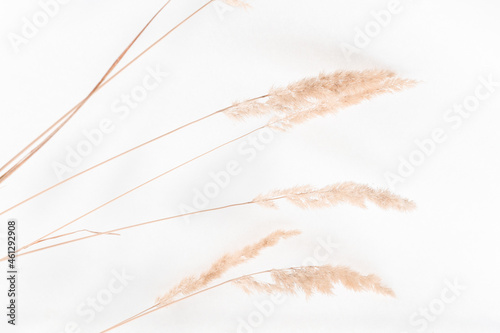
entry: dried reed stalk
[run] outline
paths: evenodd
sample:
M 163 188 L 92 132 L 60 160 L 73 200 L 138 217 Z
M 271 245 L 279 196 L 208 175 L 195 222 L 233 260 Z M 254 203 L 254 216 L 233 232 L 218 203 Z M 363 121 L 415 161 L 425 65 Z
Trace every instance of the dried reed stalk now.
M 170 299 L 165 302 L 157 301 L 154 305 L 135 315 L 101 332 L 107 332 L 166 307 L 187 299 L 194 296 L 222 286 L 228 284 L 233 284 L 241 288 L 248 293 L 256 292 L 270 294 L 278 293 L 296 295 L 300 292 L 305 293 L 307 297 L 317 293 L 332 295 L 336 285 L 343 285 L 346 289 L 358 292 L 374 292 L 382 295 L 395 297 L 395 293 L 390 289 L 382 284 L 380 278 L 374 275 L 369 275 L 365 276 L 346 267 L 342 266 L 335 266 L 326 265 L 322 266 L 316 266 L 294 267 L 283 269 L 272 269 L 245 275 L 231 279 L 207 288 L 199 290 L 181 298 L 175 299 Z M 255 276 L 263 275 L 270 274 L 274 283 L 266 283 L 255 280 Z M 197 281 L 189 281 L 193 284 Z
M 267 194 L 262 194 L 250 201 L 238 203 L 172 216 L 127 226 L 70 240 L 18 254 L 18 256 L 21 256 L 80 241 L 98 236 L 114 234 L 118 232 L 164 221 L 231 208 L 255 204 L 270 208 L 276 208 L 277 206 L 275 202 L 281 200 L 288 200 L 298 207 L 303 209 L 314 208 L 333 207 L 343 202 L 364 208 L 366 208 L 365 201 L 370 201 L 384 209 L 394 209 L 402 211 L 411 210 L 415 208 L 415 204 L 410 200 L 400 197 L 385 190 L 374 189 L 367 186 L 350 182 L 345 182 L 332 185 L 317 189 L 311 186 L 294 187 L 290 189 L 273 191 Z M 41 243 L 41 242 L 71 235 L 76 232 L 71 232 L 48 238 L 45 238 L 33 244 Z M 0 260 L 2 262 L 6 257 Z
M 364 71 L 356 75 L 351 72 L 339 72 L 332 76 L 322 75 L 318 78 L 304 80 L 282 89 L 271 89 L 266 102 L 261 103 L 257 101 L 260 97 L 211 114 L 186 125 L 181 128 L 221 112 L 236 118 L 273 113 L 279 115 L 265 125 L 196 157 L 132 189 L 20 249 L 22 250 L 39 242 L 64 236 L 47 237 L 93 212 L 172 171 L 224 146 L 264 128 L 273 128 L 285 131 L 312 118 L 334 113 L 341 109 L 383 93 L 397 91 L 413 85 L 413 81 L 396 78 L 393 73 L 385 71 Z M 355 292 L 369 291 L 385 295 L 394 296 L 394 292 L 381 284 L 380 279 L 374 275 L 364 276 L 346 267 L 320 266 L 294 267 L 283 269 L 272 269 L 245 275 L 208 287 L 209 284 L 219 278 L 230 269 L 259 255 L 262 249 L 274 246 L 279 240 L 298 235 L 299 231 L 284 231 L 278 230 L 258 242 L 232 254 L 226 254 L 218 260 L 205 272 L 196 277 L 192 276 L 186 278 L 164 295 L 158 298 L 155 305 L 104 331 L 106 332 L 163 308 L 209 290 L 231 283 L 248 292 L 297 294 L 303 291 L 308 297 L 316 293 L 333 294 L 333 289 L 339 284 Z M 249 204 L 256 204 L 276 209 L 275 200 L 286 199 L 300 208 L 318 208 L 330 206 L 345 202 L 365 208 L 365 202 L 370 201 L 383 208 L 394 208 L 400 210 L 414 209 L 414 204 L 387 191 L 375 190 L 366 186 L 352 183 L 342 183 L 318 189 L 308 186 L 295 187 L 291 189 L 274 191 L 266 195 L 261 195 L 251 201 L 208 210 L 208 211 Z M 47 137 L 0 178 L 0 184 L 27 161 L 53 137 L 81 108 L 96 92 L 138 58 L 136 58 L 108 80 L 108 77 L 137 39 L 152 21 L 170 1 L 169 0 L 152 19 L 114 63 L 86 98 L 50 127 L 45 132 L 2 167 L 2 170 L 48 133 Z M 77 175 L 79 175 L 160 138 L 158 137 L 101 163 Z M 114 231 L 98 233 L 84 229 L 64 235 L 85 231 L 94 234 L 81 239 L 102 235 L 116 235 Z M 222 0 L 230 5 L 248 7 L 243 0 Z M 272 279 L 272 283 L 258 281 L 254 277 L 268 273 Z M 213 1 L 211 0 L 173 29 L 168 34 Z M 23 203 L 46 191 L 44 191 L 18 204 Z M 117 231 L 140 225 L 136 225 L 114 230 Z M 190 215 L 184 214 L 175 217 Z
M 71 225 L 85 217 L 114 202 L 127 195 L 168 174 L 178 169 L 183 166 L 188 164 L 212 152 L 252 134 L 266 127 L 267 125 L 258 128 L 254 130 L 243 135 L 233 139 L 206 152 L 195 157 L 173 168 L 168 170 L 149 180 L 139 185 L 104 203 L 71 221 L 66 223 L 34 241 L 20 248 L 19 248 L 18 252 L 26 249 L 42 241 L 48 237 L 68 226 Z M 1 261 L 5 260 L 7 257 L 3 257 Z
M 267 126 L 277 129 L 289 129 L 292 125 L 303 122 L 311 118 L 333 113 L 342 108 L 357 104 L 362 101 L 383 93 L 398 91 L 406 87 L 412 86 L 415 82 L 410 80 L 396 77 L 394 72 L 386 71 L 368 70 L 359 72 L 350 72 L 342 71 L 329 74 L 321 74 L 317 77 L 302 80 L 282 88 L 273 88 L 266 95 L 235 103 L 231 106 L 218 111 L 214 112 L 125 151 L 57 183 L 42 191 L 35 194 L 0 213 L 3 214 L 41 195 L 54 188 L 107 163 L 189 126 L 220 113 L 232 118 L 240 119 L 251 116 L 267 115 L 272 116 L 277 114 L 283 118 L 273 118 L 274 122 Z M 267 101 L 261 102 L 266 97 Z
M 382 71 L 364 71 L 362 72 L 349 72 L 349 76 L 344 72 L 331 76 L 321 75 L 317 78 L 304 80 L 283 89 L 275 90 L 276 99 L 281 99 L 283 108 L 288 105 L 288 109 L 279 110 L 284 116 L 273 119 L 265 125 L 257 128 L 205 152 L 127 191 L 69 222 L 19 249 L 20 252 L 41 241 L 57 232 L 117 200 L 154 181 L 206 155 L 265 128 L 279 128 L 287 131 L 295 125 L 300 124 L 314 117 L 324 116 L 330 113 L 336 113 L 338 109 L 337 104 L 341 104 L 345 107 L 359 103 L 363 99 L 378 95 L 381 91 L 386 92 L 397 91 L 403 87 L 412 85 L 414 81 L 396 78 L 393 73 Z M 329 110 L 324 106 L 335 101 L 326 90 L 336 92 L 342 84 L 351 87 L 336 98 L 342 101 L 331 105 L 333 109 Z M 300 101 L 305 104 L 309 99 L 320 102 L 321 107 L 301 108 L 299 103 L 283 104 L 287 101 Z M 359 89 L 355 89 L 353 81 L 364 86 L 360 94 Z M 310 95 L 310 98 L 300 92 L 300 89 L 306 89 Z M 290 107 L 297 105 L 300 109 L 295 111 Z M 301 97 L 294 98 L 287 95 L 301 95 Z M 321 102 L 320 96 L 329 102 Z M 364 98 L 354 97 L 361 94 Z M 282 98 L 277 96 L 288 96 Z
M 208 115 L 186 124 L 176 129 L 163 134 L 157 137 L 125 151 L 76 174 L 49 187 L 16 204 L 0 213 L 0 215 L 4 214 L 17 207 L 73 179 L 99 167 L 113 160 L 165 137 L 179 130 L 225 111 L 238 105 L 237 102 L 231 106 Z M 114 78 L 158 43 L 190 18 L 214 1 L 212 0 L 205 4 L 183 21 L 159 39 L 126 65 L 110 78 L 101 84 L 96 91 L 96 92 L 106 85 L 110 81 Z M 15 160 L 31 146 L 42 137 L 46 135 L 50 130 L 74 112 L 78 108 L 82 106 L 84 101 L 83 100 L 52 125 L 36 139 L 15 156 L 0 169 L 1 171 Z M 0 183 L 8 177 L 22 165 L 18 162 L 14 167 L 5 174 L 0 177 Z M 247 8 L 250 6 L 241 1 L 228 1 L 228 5 L 238 6 Z M 267 95 L 247 100 L 246 103 L 267 97 Z M 143 32 L 146 28 L 159 13 L 158 12 L 143 30 Z M 20 162 L 24 163 L 27 159 L 25 158 Z M 159 10 L 161 11 L 170 1 Z M 134 41 L 135 42 L 139 36 L 138 35 Z M 128 49 L 132 46 L 130 45 Z M 40 146 L 37 150 L 41 148 Z
M 154 138 L 129 149 L 123 152 L 111 157 L 88 168 L 43 190 L 12 206 L 5 210 L 0 213 L 2 215 L 26 203 L 51 190 L 65 183 L 91 171 L 112 161 L 152 143 L 168 136 L 174 133 L 197 123 L 212 117 L 218 114 L 224 113 L 228 109 L 235 106 L 229 106 L 229 107 L 216 111 L 208 115 L 202 117 L 180 126 L 174 129 L 160 135 Z M 261 96 L 253 99 L 260 99 L 268 96 Z
M 45 139 L 0 177 L 0 184 L 14 173 L 19 168 L 25 163 L 40 149 L 62 128 L 95 93 L 105 86 L 112 80 L 146 53 L 165 38 L 198 13 L 216 0 L 211 0 L 200 7 L 148 47 L 114 74 L 110 76 L 112 71 L 123 57 L 144 31 L 162 10 L 169 4 L 171 0 L 169 0 L 153 17 L 133 41 L 125 50 L 115 62 L 105 75 L 86 98 L 81 101 L 60 118 L 34 140 L 18 153 L 3 166 L 0 169 L 1 171 L 11 164 L 37 142 L 47 135 Z
M 0 170 L 1 172 L 3 170 L 38 141 L 48 134 L 48 136 L 24 157 L 0 177 L 0 184 L 11 175 L 39 150 L 63 127 L 100 88 L 106 80 L 107 78 L 116 67 L 130 49 L 153 21 L 171 1 L 169 0 L 159 9 L 132 41 L 118 57 L 106 72 L 105 74 L 87 96 L 72 109 L 52 125 L 39 136 L 4 165 Z

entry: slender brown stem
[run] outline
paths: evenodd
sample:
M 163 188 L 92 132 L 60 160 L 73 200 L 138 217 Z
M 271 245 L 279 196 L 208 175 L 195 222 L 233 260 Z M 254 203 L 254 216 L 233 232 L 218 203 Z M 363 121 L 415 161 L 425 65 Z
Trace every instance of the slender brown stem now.
M 73 111 L 76 107 L 75 105 L 68 113 L 67 113 L 60 118 L 53 124 L 24 148 L 19 152 L 5 164 L 0 168 L 0 172 L 4 170 L 5 168 L 11 164 L 21 155 L 25 152 L 33 145 L 39 140 L 43 137 L 59 123 Z M 0 181 L 1 183 L 1 178 L 4 178 L 2 177 L 4 176 L 0 177 Z
M 139 227 L 160 222 L 198 214 L 220 210 L 235 207 L 259 203 L 269 201 L 275 201 L 287 198 L 287 196 L 284 195 L 280 196 L 257 201 L 251 201 L 227 205 L 219 207 L 202 210 L 163 218 L 127 226 L 103 232 L 96 232 L 88 231 L 95 234 L 83 237 L 63 242 L 44 247 L 30 251 L 24 252 L 17 255 L 18 257 L 29 254 L 72 243 L 83 240 L 92 238 L 103 235 L 115 235 L 116 232 Z M 32 243 L 30 246 L 49 240 L 68 236 L 82 231 L 86 231 L 86 229 L 63 234 L 48 238 L 42 239 Z M 0 262 L 7 260 L 8 256 L 0 259 Z M 323 193 L 315 191 L 316 192 L 304 192 L 304 194 L 315 193 Z M 17 250 L 21 251 L 22 249 Z
M 97 237 L 103 235 L 113 234 L 117 232 L 138 227 L 169 220 L 188 216 L 198 214 L 214 211 L 235 207 L 253 204 L 256 202 L 245 202 L 243 203 L 232 204 L 220 207 L 197 211 L 196 212 L 186 213 L 178 215 L 154 220 L 115 229 L 103 232 L 98 232 L 92 235 L 85 236 L 80 238 L 70 240 L 55 244 L 37 249 L 30 251 L 28 251 L 17 254 L 17 257 L 33 253 L 68 244 L 83 240 L 92 238 Z M 29 245 L 30 246 L 40 243 L 49 239 L 58 238 L 69 235 L 74 234 L 74 232 L 70 233 L 64 234 L 50 238 L 40 239 L 36 241 Z M 0 261 L 5 261 L 8 257 L 3 257 Z M 17 250 L 21 252 L 21 249 Z
M 193 158 L 188 161 L 181 164 L 143 183 L 105 203 L 90 211 L 74 220 L 69 222 L 58 228 L 54 230 L 48 234 L 20 248 L 17 252 L 19 252 L 31 246 L 40 242 L 44 239 L 48 237 L 58 231 L 72 224 L 86 216 L 115 201 L 124 196 L 144 186 L 177 169 L 206 155 L 221 148 L 234 142 L 240 139 L 250 135 L 262 129 L 271 127 L 275 124 L 282 122 L 288 118 L 292 118 L 295 114 L 292 114 L 284 118 L 277 119 L 267 124 L 257 128 L 245 134 L 233 139 L 210 150 Z M 23 253 L 26 254 L 31 253 L 57 246 L 73 242 L 81 239 L 77 239 L 77 240 L 68 241 L 43 248 Z M 84 237 L 83 239 L 94 237 L 101 234 Z M 5 258 L 0 259 L 0 262 L 6 260 L 8 257 L 3 257 Z M 275 199 L 280 199 L 284 197 L 280 197 Z M 23 255 L 22 252 L 19 256 Z
M 29 153 L 19 161 L 4 174 L 0 178 L 0 184 L 11 175 L 27 161 L 53 137 L 82 107 L 92 96 L 96 92 L 97 92 L 102 84 L 115 68 L 138 39 L 152 22 L 171 1 L 172 0 L 168 0 L 156 13 L 148 22 L 138 34 L 113 63 L 98 83 L 87 96 L 87 97 L 71 110 L 52 125 L 37 138 L 0 169 L 0 171 L 10 164 L 36 142 L 44 136 L 58 124 L 59 124 L 50 134 Z
M 53 185 L 42 191 L 35 194 L 0 213 L 2 215 L 39 196 L 50 190 L 55 188 L 75 178 L 84 174 L 105 164 L 124 155 L 140 148 L 146 145 L 158 140 L 171 134 L 188 126 L 196 123 L 202 120 L 211 117 L 219 112 L 216 112 L 209 115 L 196 120 L 189 123 L 173 130 L 163 134 L 155 138 L 141 144 L 121 153 L 110 158 L 91 167 L 76 174 Z
M 215 0 L 211 0 L 199 8 L 152 44 L 108 79 L 106 80 L 107 77 L 115 67 L 108 71 L 105 76 L 86 98 L 80 102 L 46 130 L 36 139 L 26 147 L 5 165 L 1 168 L 3 169 L 10 164 L 18 157 L 27 150 L 36 142 L 45 135 L 60 122 L 64 122 L 54 131 L 56 132 L 52 134 L 31 152 L 28 156 L 24 158 L 3 175 L 0 178 L 0 184 L 11 175 L 19 168 L 49 140 L 58 131 L 62 128 L 94 93 L 98 91 L 131 65 L 162 40 L 199 12 Z M 151 22 L 171 0 L 169 0 L 151 20 L 139 35 L 140 35 Z M 117 62 L 113 65 L 116 67 Z M 133 44 L 138 37 L 136 38 L 132 44 Z
M 246 202 L 227 205 L 219 207 L 202 210 L 158 219 L 140 223 L 119 228 L 103 232 L 92 232 L 95 234 L 87 236 L 63 242 L 44 247 L 30 251 L 24 252 L 17 255 L 18 257 L 29 254 L 72 243 L 83 240 L 92 238 L 103 235 L 114 235 L 118 232 L 147 225 L 174 219 L 215 211 L 236 207 L 259 203 L 265 201 L 274 201 L 286 198 L 286 196 L 278 196 L 280 197 L 271 198 L 257 202 L 258 201 L 252 201 Z M 49 240 L 64 237 L 73 234 L 77 232 L 71 232 L 49 238 L 41 239 L 38 241 L 33 243 L 33 245 Z M 0 258 L 0 262 L 8 259 L 5 257 L 1 259 Z
M 37 244 L 42 242 L 67 236 L 80 232 L 86 231 L 94 234 L 94 235 L 83 237 L 41 248 L 35 250 L 22 253 L 17 256 L 20 256 L 32 253 L 67 244 L 103 235 L 120 235 L 115 233 L 117 232 L 130 229 L 165 221 L 209 212 L 246 205 L 262 203 L 262 202 L 275 201 L 287 198 L 287 196 L 278 196 L 280 197 L 269 198 L 264 200 L 243 202 L 203 210 L 171 216 L 127 226 L 102 232 L 96 232 L 85 229 L 80 230 L 59 235 L 48 238 L 43 239 L 37 242 Z M 311 192 L 305 192 L 304 194 L 313 193 Z M 321 192 L 313 192 L 316 193 L 323 193 Z M 5 258 L 0 260 L 2 262 Z
M 97 234 L 102 235 L 112 235 L 119 236 L 119 234 L 110 232 L 99 232 L 93 231 L 86 229 L 83 229 L 79 230 L 63 234 L 47 238 L 44 239 L 39 242 L 47 241 L 55 239 L 60 238 L 78 233 L 85 232 L 97 235 Z
M 67 223 L 27 245 L 20 248 L 19 251 L 23 250 L 37 243 L 43 239 L 50 236 L 56 232 L 74 223 L 98 210 L 123 197 L 166 175 L 176 170 L 181 167 L 190 163 L 221 148 L 234 142 L 240 139 L 250 135 L 260 130 L 269 126 L 270 125 L 264 125 L 245 134 L 237 137 L 220 145 L 185 162 L 167 171 L 162 173 L 155 177 L 137 186 L 114 198 L 104 203 L 88 212 L 73 220 Z
M 216 147 L 185 162 L 143 183 L 120 195 L 101 205 L 79 217 L 65 224 L 49 233 L 30 243 L 20 248 L 17 252 L 24 250 L 31 246 L 40 242 L 44 239 L 50 236 L 56 232 L 72 224 L 86 216 L 132 192 L 148 184 L 173 171 L 208 154 L 234 142 L 240 139 L 250 135 L 265 128 L 267 128 L 277 123 L 281 122 L 285 119 L 290 117 L 294 115 L 289 116 L 282 119 L 273 120 L 274 121 L 262 126 L 255 129 Z M 31 253 L 57 246 L 73 242 L 81 239 L 76 240 L 68 241 L 43 248 L 23 253 L 26 254 Z M 89 236 L 82 238 L 83 239 L 94 237 L 101 234 Z M 8 257 L 3 257 L 5 258 L 0 259 L 0 262 L 6 260 Z M 22 252 L 19 256 L 23 256 Z
M 123 67 L 119 70 L 106 81 L 103 84 L 103 86 L 112 80 L 141 57 L 151 49 L 159 43 L 186 22 L 213 2 L 216 0 L 210 0 L 196 10 L 186 18 L 169 31 L 148 47 Z
M 151 310 L 157 307 L 157 305 L 154 305 L 142 311 L 131 317 L 121 322 L 121 326 L 122 325 L 137 318 L 143 314 L 150 311 Z
M 88 239 L 103 235 L 116 235 L 116 232 L 122 231 L 147 225 L 188 216 L 200 214 L 215 211 L 236 207 L 259 203 L 265 201 L 274 201 L 286 198 L 286 196 L 279 196 L 281 197 L 270 198 L 265 200 L 259 201 L 252 201 L 246 202 L 227 205 L 219 207 L 202 210 L 158 219 L 140 223 L 119 228 L 103 232 L 93 232 L 92 231 L 93 235 L 91 235 L 75 239 L 59 243 L 44 247 L 34 250 L 21 253 L 17 255 L 18 257 L 29 254 L 64 245 L 87 239 Z M 63 234 L 48 238 L 42 239 L 32 245 L 49 240 L 63 237 L 71 235 L 86 230 L 86 229 L 77 231 Z M 4 257 L 5 258 L 0 259 L 0 262 L 6 260 L 8 257 Z
M 28 154 L 19 161 L 4 174 L 0 178 L 0 183 L 9 177 L 40 149 L 64 126 L 80 109 L 92 96 L 96 92 L 98 91 L 103 83 L 106 79 L 116 67 L 130 49 L 153 21 L 172 0 L 168 0 L 156 13 L 148 22 L 138 34 L 119 56 L 114 62 L 88 96 L 52 125 L 19 153 L 5 165 L 0 170 L 0 171 L 10 164 L 33 145 L 43 137 L 56 126 L 57 126 L 47 137 Z
M 217 114 L 222 113 L 227 110 L 235 106 L 234 105 L 217 111 L 193 121 L 192 121 L 177 128 L 152 139 L 139 145 L 129 149 L 119 154 L 112 157 L 76 174 L 53 185 L 47 188 L 42 191 L 37 193 L 22 201 L 7 209 L 0 213 L 2 215 L 10 211 L 55 188 L 71 180 L 88 172 L 101 166 L 118 158 L 147 145 L 165 137 L 189 126 L 211 117 Z M 257 97 L 246 101 L 251 101 L 256 100 L 267 97 L 268 95 Z

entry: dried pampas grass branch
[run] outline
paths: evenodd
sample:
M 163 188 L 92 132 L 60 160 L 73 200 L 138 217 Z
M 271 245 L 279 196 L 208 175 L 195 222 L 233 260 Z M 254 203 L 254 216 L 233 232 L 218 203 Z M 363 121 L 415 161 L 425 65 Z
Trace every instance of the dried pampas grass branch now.
M 230 144 L 266 128 L 273 128 L 285 131 L 312 118 L 335 113 L 339 110 L 341 104 L 342 108 L 357 104 L 364 100 L 385 92 L 392 92 L 413 85 L 413 81 L 397 78 L 394 73 L 386 71 L 363 71 L 359 72 L 339 72 L 329 76 L 321 75 L 317 78 L 307 79 L 291 85 L 286 88 L 270 91 L 270 101 L 276 100 L 275 106 L 283 116 L 276 117 L 264 125 L 226 142 L 168 170 L 104 203 L 75 219 L 61 226 L 32 242 L 20 248 L 19 251 L 25 250 L 31 246 L 42 241 L 57 232 L 146 185 L 182 167 Z M 277 111 L 265 106 L 266 113 L 272 115 Z M 264 112 L 251 112 L 247 115 L 262 115 Z M 310 97 L 306 94 L 301 93 L 301 89 L 307 89 Z M 356 89 L 355 85 L 361 85 L 363 89 Z M 347 85 L 348 89 L 341 89 L 342 85 Z M 232 115 L 231 108 L 225 111 Z M 337 97 L 331 97 L 332 93 Z M 327 108 L 331 103 L 331 109 Z M 342 93 L 338 94 L 340 89 Z
M 87 102 L 93 95 L 105 86 L 159 43 L 177 29 L 209 5 L 216 0 L 211 0 L 207 2 L 192 13 L 149 46 L 111 76 L 112 72 L 134 44 L 147 28 L 172 0 L 168 0 L 157 12 L 133 40 L 125 49 L 115 61 L 98 83 L 84 99 L 78 103 L 71 109 L 48 128 L 0 168 L 0 172 L 4 170 L 9 166 L 15 164 L 0 177 L 0 184 L 8 178 L 23 165 L 46 144 L 51 140 L 53 136 L 63 128 L 69 121 Z M 24 157 L 20 157 L 30 149 L 32 148 Z M 38 141 L 38 145 L 34 146 Z
M 42 141 L 8 170 L 0 177 L 0 184 L 4 181 L 26 162 L 39 150 L 58 132 L 63 128 L 66 124 L 83 106 L 92 96 L 116 75 L 114 75 L 111 79 L 107 80 L 111 73 L 121 61 L 127 53 L 149 26 L 171 1 L 169 0 L 163 5 L 147 23 L 132 41 L 117 58 L 97 84 L 86 97 L 53 124 L 18 153 L 4 165 L 0 168 L 0 172 L 4 170 L 31 147 L 35 145 L 38 141 L 42 140 Z
M 393 291 L 382 284 L 380 278 L 374 275 L 363 275 L 343 266 L 334 267 L 329 265 L 296 267 L 281 269 L 271 269 L 241 276 L 207 287 L 212 282 L 219 278 L 231 268 L 257 256 L 262 248 L 274 246 L 280 240 L 299 234 L 298 231 L 287 232 L 283 231 L 277 231 L 253 245 L 247 247 L 233 254 L 227 254 L 215 262 L 209 270 L 198 277 L 191 276 L 186 278 L 164 295 L 158 298 L 154 305 L 135 315 L 103 331 L 107 332 L 112 330 L 159 310 L 204 292 L 229 284 L 233 284 L 248 293 L 285 294 L 297 295 L 302 292 L 308 297 L 314 294 L 332 295 L 336 285 L 343 285 L 346 289 L 358 292 L 372 292 L 387 296 L 395 296 Z M 269 274 L 273 282 L 265 282 L 257 281 L 255 277 Z
M 28 202 L 53 189 L 78 177 L 102 166 L 125 155 L 141 148 L 161 139 L 190 126 L 219 114 L 223 113 L 229 108 L 234 107 L 232 106 L 226 108 L 219 110 L 190 122 L 176 128 L 160 135 L 152 139 L 142 143 L 123 152 L 111 157 L 69 177 L 39 192 L 1 212 L 0 211 L 0 216 Z M 254 99 L 260 99 L 268 96 L 262 96 Z
M 304 209 L 332 207 L 342 203 L 346 203 L 366 209 L 366 201 L 369 201 L 383 209 L 393 209 L 401 211 L 409 211 L 415 209 L 415 204 L 411 201 L 394 194 L 386 190 L 375 189 L 365 185 L 348 182 L 335 184 L 321 188 L 315 188 L 311 186 L 301 186 L 283 190 L 276 190 L 266 194 L 259 195 L 250 201 L 231 204 L 219 207 L 202 210 L 158 219 L 118 228 L 70 240 L 33 250 L 20 253 L 18 256 L 21 256 L 80 241 L 104 235 L 116 234 L 118 232 L 178 218 L 232 208 L 255 204 L 269 208 L 277 208 L 276 202 L 280 200 L 286 200 L 298 207 Z M 76 232 L 71 232 L 48 238 L 45 238 L 33 244 L 37 244 L 45 241 L 72 235 Z
M 117 232 L 190 215 L 199 214 L 248 205 L 256 205 L 269 208 L 278 208 L 278 201 L 282 200 L 302 209 L 310 209 L 330 207 L 343 203 L 365 208 L 368 201 L 384 209 L 407 211 L 415 208 L 415 204 L 388 191 L 350 182 L 340 183 L 319 188 L 307 185 L 273 191 L 259 195 L 252 200 L 183 214 L 140 223 L 102 232 L 84 229 L 63 233 L 56 233 L 127 195 L 180 168 L 228 145 L 264 129 L 286 131 L 311 119 L 334 114 L 341 110 L 382 94 L 400 91 L 414 85 L 416 81 L 400 78 L 393 72 L 385 70 L 366 70 L 362 71 L 340 71 L 301 80 L 281 88 L 272 88 L 264 95 L 239 102 L 190 122 L 99 163 L 32 196 L 0 213 L 5 213 L 68 181 L 184 128 L 219 114 L 238 120 L 250 117 L 266 117 L 265 124 L 194 157 L 136 186 L 24 246 L 18 249 L 17 255 L 21 256 L 103 235 L 117 236 Z M 314 294 L 331 295 L 339 285 L 356 292 L 372 292 L 393 297 L 395 292 L 382 284 L 380 278 L 374 275 L 363 275 L 344 266 L 312 266 L 269 269 L 233 278 L 216 284 L 229 270 L 258 256 L 265 249 L 275 246 L 279 241 L 298 235 L 300 231 L 289 231 L 277 230 L 257 242 L 233 253 L 225 254 L 201 274 L 188 276 L 157 299 L 153 306 L 109 328 L 106 332 L 183 300 L 222 286 L 231 284 L 249 293 L 278 293 L 295 295 L 302 293 L 309 297 Z M 7 169 L 0 177 L 0 184 L 23 165 L 58 133 L 82 108 L 92 96 L 174 31 L 216 0 L 209 0 L 118 70 L 118 65 L 143 33 L 172 0 L 168 0 L 163 5 L 113 63 L 88 95 L 4 165 L 0 169 L 0 173 Z M 91 234 L 28 251 L 30 246 L 82 233 Z M 234 7 L 249 8 L 248 2 L 241 0 L 220 0 Z
M 35 194 L 0 213 L 2 215 L 63 184 L 120 157 L 170 135 L 189 126 L 219 114 L 224 114 L 231 118 L 240 119 L 256 116 L 275 116 L 266 126 L 272 128 L 281 130 L 289 129 L 295 124 L 301 123 L 315 117 L 322 116 L 359 103 L 382 93 L 395 92 L 414 85 L 415 81 L 399 78 L 393 72 L 387 71 L 367 70 L 353 72 L 341 71 L 330 74 L 321 74 L 317 77 L 305 79 L 282 88 L 273 88 L 267 94 L 240 102 L 192 121 L 112 157 L 53 185 L 46 189 Z

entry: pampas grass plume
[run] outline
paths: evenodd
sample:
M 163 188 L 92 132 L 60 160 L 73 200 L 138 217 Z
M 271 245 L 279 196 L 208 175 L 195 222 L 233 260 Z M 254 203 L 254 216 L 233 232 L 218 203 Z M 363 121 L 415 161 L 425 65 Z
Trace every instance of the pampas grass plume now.
M 313 118 L 335 113 L 342 109 L 357 104 L 381 94 L 396 92 L 415 85 L 416 81 L 400 78 L 393 72 L 385 70 L 366 70 L 362 71 L 340 71 L 329 74 L 321 74 L 316 77 L 304 79 L 282 88 L 272 88 L 266 96 L 267 100 L 251 100 L 234 103 L 232 108 L 225 110 L 226 115 L 235 119 L 243 119 L 247 117 L 268 115 L 275 116 L 270 126 L 279 129 L 284 130 Z
M 382 285 L 379 277 L 372 275 L 363 276 L 347 267 L 341 266 L 335 267 L 328 265 L 322 266 L 310 266 L 277 270 L 273 270 L 270 272 L 273 283 L 259 282 L 252 276 L 246 276 L 233 282 L 247 293 L 260 293 L 273 294 L 278 293 L 295 295 L 303 291 L 307 297 L 317 293 L 329 295 L 333 294 L 334 286 L 341 283 L 345 288 L 356 292 L 369 291 L 384 295 L 395 296 L 394 292 L 389 288 Z
M 231 6 L 237 7 L 241 7 L 247 9 L 252 7 L 247 3 L 245 1 L 239 0 L 223 0 L 223 2 Z
M 366 208 L 366 201 L 370 201 L 383 209 L 388 209 L 390 208 L 402 211 L 407 211 L 415 208 L 414 202 L 394 194 L 387 190 L 375 189 L 368 186 L 351 182 L 343 182 L 321 188 L 315 188 L 310 185 L 293 187 L 288 189 L 271 191 L 270 193 L 260 195 L 255 198 L 253 202 L 262 206 L 272 208 L 277 208 L 275 201 L 281 199 L 285 199 L 294 205 L 303 209 L 312 208 L 323 208 L 337 205 L 343 202 L 351 204 L 362 208 Z

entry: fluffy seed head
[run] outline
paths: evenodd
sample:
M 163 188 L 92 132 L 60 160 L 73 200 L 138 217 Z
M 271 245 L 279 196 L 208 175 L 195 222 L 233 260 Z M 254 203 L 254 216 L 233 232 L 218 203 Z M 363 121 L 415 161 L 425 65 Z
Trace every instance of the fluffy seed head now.
M 244 1 L 240 0 L 223 0 L 223 2 L 231 6 L 237 7 L 241 7 L 246 9 L 252 7 Z
M 415 204 L 411 201 L 394 194 L 387 190 L 374 189 L 368 186 L 351 182 L 344 182 L 320 188 L 315 188 L 311 186 L 298 186 L 293 188 L 282 190 L 276 190 L 269 193 L 257 196 L 253 202 L 266 207 L 273 208 L 277 208 L 275 200 L 286 199 L 294 205 L 301 208 L 321 208 L 334 206 L 343 202 L 366 209 L 366 201 L 370 201 L 384 209 L 390 208 L 402 211 L 411 210 L 415 208 Z
M 313 118 L 335 113 L 344 108 L 357 104 L 381 94 L 399 91 L 414 85 L 415 81 L 399 78 L 392 71 L 378 70 L 367 70 L 363 71 L 340 71 L 329 74 L 321 74 L 317 77 L 304 79 L 282 88 L 274 88 L 269 91 L 266 99 L 252 100 L 234 104 L 232 108 L 226 110 L 225 114 L 236 119 L 241 119 L 246 117 L 267 115 L 274 116 L 268 126 L 281 130 L 285 130 Z
M 248 293 L 260 293 L 273 294 L 278 293 L 295 295 L 300 292 L 304 292 L 306 296 L 310 296 L 316 293 L 331 295 L 336 285 L 341 284 L 346 288 L 357 292 L 370 291 L 384 295 L 393 296 L 395 295 L 391 289 L 382 285 L 380 278 L 374 275 L 369 275 L 365 276 L 346 267 L 342 266 L 333 267 L 329 265 L 324 266 L 313 266 L 275 270 L 270 271 L 272 282 L 270 283 L 257 281 L 254 277 L 250 275 L 234 281 L 234 283 Z

